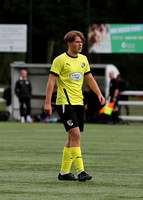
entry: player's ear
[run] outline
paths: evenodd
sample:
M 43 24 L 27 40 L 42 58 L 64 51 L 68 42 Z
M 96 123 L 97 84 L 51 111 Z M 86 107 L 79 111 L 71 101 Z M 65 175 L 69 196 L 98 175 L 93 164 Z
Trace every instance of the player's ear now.
M 69 46 L 71 42 L 69 40 L 67 43 L 68 47 Z

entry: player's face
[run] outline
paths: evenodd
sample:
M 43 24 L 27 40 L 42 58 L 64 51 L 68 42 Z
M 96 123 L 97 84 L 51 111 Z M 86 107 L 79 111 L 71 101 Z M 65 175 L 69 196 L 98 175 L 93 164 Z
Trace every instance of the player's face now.
M 78 37 L 75 37 L 75 40 L 71 42 L 68 43 L 69 47 L 72 52 L 76 54 L 76 53 L 80 53 L 82 51 L 83 43 L 83 42 L 80 37 L 76 36 Z

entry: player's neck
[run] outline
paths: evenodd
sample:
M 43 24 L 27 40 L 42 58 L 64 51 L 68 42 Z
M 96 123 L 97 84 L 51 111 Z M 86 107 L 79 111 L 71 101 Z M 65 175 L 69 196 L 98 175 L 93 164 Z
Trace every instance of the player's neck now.
M 72 57 L 78 57 L 78 53 L 76 52 L 74 52 L 69 49 L 67 52 L 69 56 L 70 55 Z

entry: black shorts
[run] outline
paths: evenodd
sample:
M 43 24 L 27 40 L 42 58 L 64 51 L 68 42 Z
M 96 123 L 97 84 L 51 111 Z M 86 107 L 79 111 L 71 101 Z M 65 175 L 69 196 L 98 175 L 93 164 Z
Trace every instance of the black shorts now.
M 65 127 L 66 131 L 67 131 L 72 128 L 76 127 L 80 127 L 79 128 L 81 132 L 83 131 L 84 123 L 84 107 L 81 105 L 57 105 L 56 108 L 60 118 L 61 118 L 62 121 Z

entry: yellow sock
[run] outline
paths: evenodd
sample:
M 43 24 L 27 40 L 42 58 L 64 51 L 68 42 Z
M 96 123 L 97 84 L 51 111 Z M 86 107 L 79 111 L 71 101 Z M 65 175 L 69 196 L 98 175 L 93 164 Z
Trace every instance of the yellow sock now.
M 61 171 L 66 172 L 70 172 L 70 170 L 72 163 L 73 160 L 71 154 L 70 148 L 64 147 L 63 154 L 62 162 Z
M 77 172 L 82 171 L 84 170 L 83 161 L 81 155 L 81 151 L 80 147 L 72 147 L 70 148 L 72 157 L 76 168 Z

